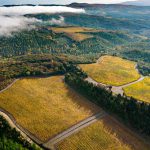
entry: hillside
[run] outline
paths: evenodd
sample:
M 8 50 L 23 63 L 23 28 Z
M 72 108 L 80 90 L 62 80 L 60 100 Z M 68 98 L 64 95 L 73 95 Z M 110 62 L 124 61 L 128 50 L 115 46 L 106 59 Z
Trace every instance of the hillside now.
M 150 82 L 149 78 L 150 72 L 150 6 L 145 7 L 119 4 L 115 5 L 92 4 L 80 3 L 73 3 L 69 5 L 41 5 L 37 6 L 28 4 L 26 5 L 9 5 L 0 7 L 0 109 L 0 149 L 5 150 L 13 149 L 26 150 L 36 150 L 40 148 L 35 146 L 34 142 L 44 149 L 75 150 L 105 150 L 150 150 L 150 144 L 149 140 L 150 132 L 150 109 L 149 100 Z

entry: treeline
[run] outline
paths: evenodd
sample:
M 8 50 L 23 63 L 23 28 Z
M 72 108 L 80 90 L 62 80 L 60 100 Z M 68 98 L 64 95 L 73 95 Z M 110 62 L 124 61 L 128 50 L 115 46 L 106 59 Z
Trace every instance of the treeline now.
M 36 147 L 38 146 L 32 145 L 24 139 L 22 137 L 18 131 L 16 131 L 16 129 L 10 127 L 10 126 L 6 120 L 1 116 L 0 117 L 0 149 L 3 150 L 40 150 L 41 148 Z
M 17 33 L 10 37 L 0 37 L 0 57 L 7 57 L 11 58 L 14 56 L 20 56 L 32 54 L 43 54 L 60 55 L 64 54 L 69 56 L 69 57 L 73 55 L 74 57 L 82 55 L 85 55 L 83 62 L 87 59 L 87 55 L 88 56 L 92 57 L 93 55 L 100 54 L 116 55 L 120 57 L 124 57 L 138 62 L 138 64 L 140 71 L 143 75 L 149 75 L 150 65 L 150 61 L 149 57 L 150 57 L 149 51 L 150 47 L 150 39 L 144 39 L 139 36 L 129 34 L 125 32 L 117 31 L 105 30 L 101 30 L 101 32 L 93 33 L 83 33 L 85 34 L 89 34 L 93 36 L 93 38 L 88 39 L 78 42 L 73 40 L 65 34 L 61 33 L 57 33 L 57 34 L 50 30 L 46 27 L 37 27 L 37 29 L 29 31 L 22 31 L 21 33 Z M 41 19 L 50 17 L 51 16 L 39 15 Z
M 63 74 L 65 73 L 67 68 L 67 64 L 69 64 L 68 60 L 64 57 L 58 56 L 60 57 L 49 55 L 26 55 L 24 56 L 16 57 L 9 59 L 1 59 L 0 64 L 0 90 L 4 88 L 9 84 L 11 83 L 13 79 L 22 77 L 41 76 L 55 75 L 59 74 Z
M 0 64 L 0 90 L 2 90 L 3 89 L 13 81 L 13 79 L 24 77 L 45 77 L 51 75 L 60 75 L 64 74 L 73 68 L 73 64 L 77 64 L 83 62 L 84 56 L 80 57 L 76 57 L 72 56 L 68 57 L 64 55 L 57 55 L 43 54 L 40 54 L 36 55 L 26 55 L 10 58 L 5 59 L 1 59 Z M 86 63 L 91 63 L 90 58 L 90 60 L 86 60 Z
M 19 56 L 29 54 L 40 54 L 44 53 L 51 54 L 64 54 L 73 55 L 86 54 L 95 53 L 106 52 L 106 50 L 112 48 L 117 45 L 128 43 L 135 41 L 137 41 L 136 36 L 135 38 L 131 38 L 127 33 L 125 33 L 118 31 L 114 31 L 116 32 L 103 30 L 100 32 L 96 33 L 90 32 L 92 33 L 85 33 L 88 34 L 93 35 L 93 38 L 92 38 L 79 42 L 73 40 L 65 34 L 61 33 L 57 33 L 57 34 L 50 30 L 46 27 L 41 28 L 36 27 L 38 28 L 36 30 L 26 31 L 22 31 L 21 33 L 17 33 L 10 37 L 0 37 L 0 56 L 5 57 Z
M 84 80 L 85 76 L 85 75 L 82 76 L 80 72 L 80 70 L 70 73 L 66 74 L 65 78 L 65 82 L 73 88 L 74 88 L 82 94 L 89 98 L 89 100 L 110 112 L 114 113 L 115 114 L 121 118 L 127 123 L 129 123 L 132 127 L 136 129 L 142 133 L 147 134 L 145 135 L 150 135 L 150 105 L 147 103 L 141 102 L 133 98 L 128 99 L 130 98 L 119 96 L 121 95 L 115 96 L 112 93 L 112 92 L 105 89 L 99 86 L 96 86 L 89 82 Z

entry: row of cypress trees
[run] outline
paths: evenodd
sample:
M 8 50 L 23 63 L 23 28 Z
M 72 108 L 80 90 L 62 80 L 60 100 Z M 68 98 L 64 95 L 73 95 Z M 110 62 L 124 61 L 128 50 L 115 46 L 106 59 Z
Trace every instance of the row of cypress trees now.
M 70 86 L 78 91 L 82 94 L 86 96 L 90 100 L 94 103 L 98 105 L 108 111 L 113 113 L 123 119 L 126 123 L 131 125 L 132 127 L 136 129 L 142 133 L 147 134 L 145 135 L 150 135 L 150 104 L 148 103 L 142 102 L 135 99 L 131 97 L 131 98 L 124 97 L 120 95 L 115 96 L 115 95 L 112 94 L 112 92 L 105 89 L 103 87 L 97 86 L 84 80 L 84 78 L 87 76 L 79 70 L 75 70 L 77 71 L 71 72 L 65 75 L 65 82 Z

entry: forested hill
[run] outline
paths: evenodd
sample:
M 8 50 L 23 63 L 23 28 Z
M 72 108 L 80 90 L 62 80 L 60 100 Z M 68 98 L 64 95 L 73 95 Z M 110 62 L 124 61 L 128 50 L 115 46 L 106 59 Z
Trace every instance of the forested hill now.
M 76 41 L 71 38 L 65 34 L 63 33 L 55 33 L 47 28 L 39 28 L 36 30 L 28 31 L 20 32 L 22 33 L 17 33 L 10 37 L 1 37 L 0 40 L 0 55 L 3 57 L 8 57 L 21 55 L 30 54 L 38 54 L 44 53 L 53 54 L 58 53 L 72 55 L 77 55 L 93 53 L 100 53 L 100 52 L 104 53 L 113 48 L 114 46 L 124 44 L 129 42 L 133 42 L 140 39 L 140 38 L 136 37 L 134 38 L 130 35 L 122 32 L 116 31 L 117 32 L 101 30 L 100 32 L 96 33 L 85 33 L 91 35 L 92 35 L 92 37 L 88 39 L 86 39 L 82 41 Z

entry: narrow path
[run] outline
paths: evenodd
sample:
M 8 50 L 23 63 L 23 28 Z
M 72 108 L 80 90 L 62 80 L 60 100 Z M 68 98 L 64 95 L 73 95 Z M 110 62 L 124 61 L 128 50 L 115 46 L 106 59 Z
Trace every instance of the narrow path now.
M 27 141 L 31 143 L 35 142 L 36 144 L 40 145 L 44 142 L 41 141 L 34 135 L 29 131 L 21 126 L 21 125 L 18 124 L 16 120 L 13 116 L 13 114 L 12 116 L 9 112 L 2 108 L 0 108 L 0 115 L 1 115 L 7 120 L 11 127 L 16 129 L 16 130 L 20 132 L 20 133 Z
M 83 128 L 84 128 L 97 121 L 97 120 L 102 118 L 107 115 L 106 113 L 102 111 L 103 112 L 101 112 L 86 119 L 73 126 L 72 127 L 57 135 L 56 136 L 45 143 L 42 145 L 48 149 L 56 150 L 55 149 L 55 145 L 59 142 L 73 134 L 77 132 Z
M 137 80 L 132 82 L 121 86 L 112 86 L 112 87 L 111 91 L 116 94 L 120 94 L 123 95 L 124 93 L 123 87 L 124 88 L 137 83 L 145 79 L 145 78 L 146 77 L 142 76 Z
M 87 126 L 88 126 L 106 115 L 105 111 L 104 113 L 103 111 L 84 120 L 80 122 L 66 130 L 52 138 L 45 143 L 43 145 L 43 142 L 36 137 L 36 136 L 26 129 L 19 125 L 13 115 L 9 113 L 9 112 L 2 108 L 0 108 L 0 115 L 4 117 L 8 122 L 12 128 L 14 128 L 18 131 L 19 131 L 23 138 L 27 140 L 30 143 L 35 143 L 47 149 L 55 149 L 55 144 L 56 144 L 67 137 Z M 4 89 L 0 91 L 0 93 L 4 92 L 5 91 L 11 87 L 20 79 L 15 79 L 13 82 Z M 63 81 L 63 78 L 62 79 Z
M 123 95 L 124 93 L 123 87 L 124 88 L 139 82 L 145 79 L 147 77 L 142 76 L 137 80 L 120 86 L 112 86 L 111 90 L 113 93 Z M 97 86 L 99 85 L 107 89 L 107 88 L 110 86 L 96 81 L 90 77 L 89 77 L 84 80 L 89 81 L 87 82 L 92 83 Z
M 30 143 L 31 143 L 31 144 L 35 142 L 35 143 L 39 145 L 42 144 L 42 141 L 41 141 L 34 136 L 34 135 L 24 128 L 18 124 L 17 125 L 16 119 L 12 116 L 14 115 L 12 115 L 7 111 L 2 108 L 0 108 L 0 115 L 4 117 L 11 127 L 16 129 L 22 136 L 22 137 Z M 21 79 L 15 79 L 14 81 L 5 88 L 2 90 L 0 92 L 1 93 L 5 91 L 11 87 L 19 80 Z
M 123 96 L 124 95 L 124 91 L 123 88 L 124 88 L 137 83 L 145 79 L 147 77 L 142 75 L 141 76 L 141 77 L 135 81 L 129 83 L 119 86 L 115 86 L 109 85 L 113 87 L 112 88 L 111 91 L 116 94 L 119 94 Z M 87 81 L 94 84 L 94 85 L 98 86 L 99 85 L 105 88 L 109 87 L 107 86 L 110 86 L 96 81 L 90 77 L 86 78 L 86 80 Z M 98 64 L 100 64 L 103 60 L 103 59 L 105 56 L 101 57 L 95 62 Z M 137 64 L 135 64 L 135 69 L 140 75 L 140 73 L 137 67 Z
M 2 90 L 0 92 L 1 93 L 5 91 L 18 81 L 20 79 L 15 79 L 14 81 L 5 88 Z
M 19 133 L 20 131 L 20 133 L 24 139 L 25 139 L 30 143 L 32 144 L 34 142 L 29 138 L 28 137 L 25 133 L 24 135 L 24 131 L 23 133 L 14 123 L 10 118 L 10 117 L 0 110 L 0 115 L 5 118 L 5 119 L 13 129 L 14 127 Z

